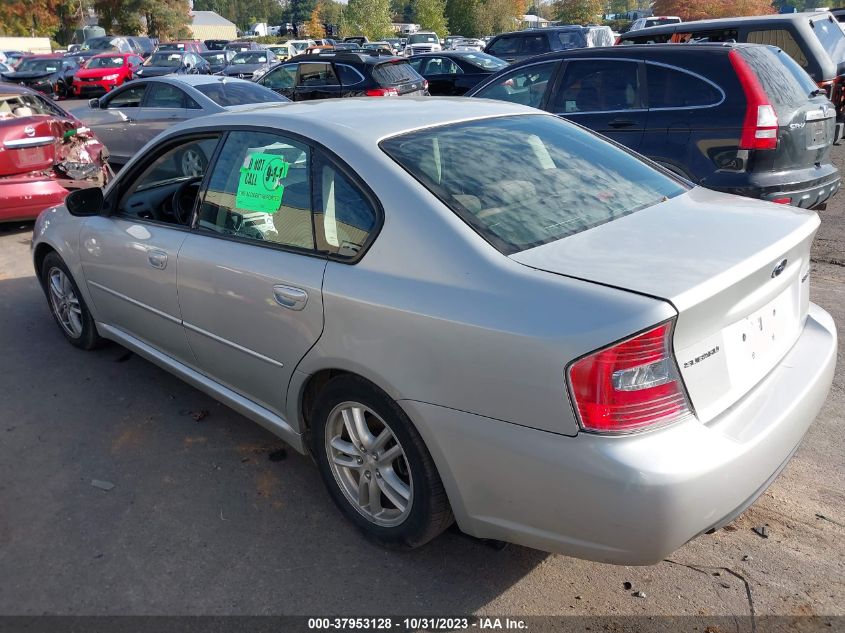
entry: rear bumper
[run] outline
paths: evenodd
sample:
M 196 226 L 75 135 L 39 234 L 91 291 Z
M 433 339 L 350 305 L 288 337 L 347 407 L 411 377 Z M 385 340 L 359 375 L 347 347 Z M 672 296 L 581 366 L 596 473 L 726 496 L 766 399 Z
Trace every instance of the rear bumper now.
M 723 172 L 715 174 L 708 182 L 702 182 L 703 186 L 720 191 L 769 201 L 790 198 L 790 205 L 810 209 L 816 208 L 825 203 L 838 191 L 841 185 L 841 178 L 835 166 L 830 163 L 819 167 L 791 172 L 780 172 L 729 174 Z
M 832 317 L 813 303 L 802 335 L 780 364 L 743 399 L 706 426 L 695 419 L 652 432 L 628 436 L 604 437 L 585 433 L 566 437 L 416 401 L 401 402 L 421 433 L 437 465 L 461 530 L 476 536 L 508 541 L 547 551 L 615 564 L 654 564 L 691 539 L 734 518 L 764 492 L 790 458 L 825 401 L 833 376 L 836 357 L 836 332 Z
M 57 179 L 34 179 L 20 178 L 18 179 L 0 179 L 0 222 L 27 220 L 36 218 L 40 212 L 47 208 L 61 204 L 69 192 Z

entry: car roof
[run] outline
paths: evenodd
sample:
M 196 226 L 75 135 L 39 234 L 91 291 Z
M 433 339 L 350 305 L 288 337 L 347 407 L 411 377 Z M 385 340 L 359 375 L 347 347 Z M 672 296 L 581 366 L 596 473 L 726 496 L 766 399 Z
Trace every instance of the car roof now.
M 619 57 L 629 57 L 633 56 L 642 57 L 653 54 L 666 53 L 684 55 L 692 55 L 704 51 L 708 54 L 726 53 L 733 49 L 766 46 L 762 44 L 726 42 L 704 42 L 687 44 L 671 43 L 640 45 L 579 48 L 540 54 L 510 65 L 498 72 L 507 71 L 516 67 L 535 64 L 543 61 L 582 56 L 593 57 L 609 55 Z
M 776 14 L 757 16 L 749 16 L 692 21 L 650 27 L 622 34 L 623 38 L 629 35 L 634 36 L 683 31 L 687 29 L 716 28 L 734 25 L 751 24 L 767 25 L 772 24 L 776 25 L 785 22 L 790 22 L 806 20 L 812 18 L 828 18 L 828 12 L 806 12 L 786 14 Z
M 471 120 L 518 115 L 554 116 L 533 108 L 496 100 L 447 97 L 407 97 L 388 99 L 374 99 L 362 97 L 283 103 L 261 104 L 178 124 L 172 128 L 173 133 L 203 127 L 214 129 L 231 125 L 247 125 L 286 130 L 304 135 L 328 147 L 344 144 L 359 147 L 373 147 L 384 138 L 420 129 Z
M 334 60 L 338 61 L 369 64 L 374 65 L 388 61 L 405 61 L 409 58 L 393 55 L 376 55 L 372 54 L 368 51 L 350 51 L 342 49 L 327 50 L 316 53 L 298 55 L 282 63 L 317 61 L 319 60 L 326 61 L 330 61 Z
M 133 82 L 141 81 L 146 82 L 161 82 L 193 86 L 225 82 L 231 83 L 234 82 L 248 83 L 254 86 L 253 82 L 233 77 L 224 77 L 220 75 L 203 75 L 199 74 L 195 75 L 186 74 L 182 75 L 172 74 L 158 77 L 149 77 L 139 78 Z

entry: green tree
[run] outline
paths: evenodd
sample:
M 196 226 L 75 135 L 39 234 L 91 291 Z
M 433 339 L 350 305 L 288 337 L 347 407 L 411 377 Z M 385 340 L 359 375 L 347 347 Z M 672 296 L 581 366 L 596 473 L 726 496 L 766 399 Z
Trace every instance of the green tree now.
M 484 34 L 479 31 L 478 15 L 480 6 L 480 0 L 446 0 L 445 7 L 445 13 L 449 27 L 451 33 L 462 35 L 466 37 L 477 37 Z
M 414 7 L 413 21 L 421 26 L 421 30 L 434 32 L 441 38 L 445 37 L 449 32 L 445 15 L 444 0 L 415 0 Z
M 310 18 L 317 5 L 316 0 L 290 0 L 290 21 L 297 25 L 306 23 Z
M 592 24 L 600 22 L 604 9 L 604 2 L 601 0 L 557 0 L 554 4 L 555 17 L 563 24 Z
M 146 31 L 149 36 L 157 38 L 163 41 L 175 39 L 189 38 L 193 35 L 189 27 L 191 19 L 189 13 L 190 7 L 187 0 L 142 0 L 139 8 L 146 21 Z
M 379 40 L 392 35 L 393 31 L 391 20 L 389 0 L 349 0 L 347 6 L 342 15 L 341 26 L 341 36 L 364 35 L 371 40 Z
M 480 33 L 487 35 L 500 33 L 515 30 L 519 28 L 522 15 L 515 3 L 511 0 L 484 0 L 479 6 L 476 19 Z

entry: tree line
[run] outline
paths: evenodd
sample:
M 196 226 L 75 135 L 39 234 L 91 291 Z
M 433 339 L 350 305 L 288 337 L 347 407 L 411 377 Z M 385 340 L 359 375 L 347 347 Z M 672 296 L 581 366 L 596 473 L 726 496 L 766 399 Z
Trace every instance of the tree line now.
M 820 6 L 833 7 L 845 5 L 845 0 L 657 0 L 652 3 L 646 0 L 535 0 L 529 5 L 527 0 L 351 0 L 345 5 L 335 0 L 194 0 L 193 9 L 214 11 L 245 30 L 254 23 L 265 22 L 274 25 L 289 23 L 300 25 L 311 37 L 323 37 L 326 24 L 339 25 L 341 35 L 366 35 L 371 41 L 395 34 L 390 23 L 417 23 L 423 30 L 433 31 L 442 37 L 450 33 L 473 37 L 520 29 L 523 14 L 530 13 L 566 24 L 597 24 L 608 14 L 623 14 L 652 5 L 655 15 L 676 15 L 685 20 L 771 13 L 784 6 L 793 6 L 800 10 L 809 10 Z M 190 0 L 19 0 L 15 2 L 4 0 L 0 5 L 0 35 L 13 36 L 30 35 L 49 36 L 67 42 L 75 29 L 83 26 L 90 9 L 99 16 L 99 23 L 108 32 L 128 35 L 145 33 L 163 40 L 190 37 Z

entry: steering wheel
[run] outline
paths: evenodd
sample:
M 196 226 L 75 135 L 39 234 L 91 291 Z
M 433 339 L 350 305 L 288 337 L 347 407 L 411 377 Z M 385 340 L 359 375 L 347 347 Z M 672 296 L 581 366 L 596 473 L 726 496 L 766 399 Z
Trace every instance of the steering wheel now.
M 197 176 L 186 180 L 180 184 L 172 196 L 170 205 L 176 222 L 181 225 L 187 225 L 190 221 L 193 208 L 199 192 L 199 189 L 203 176 Z

